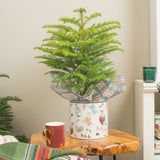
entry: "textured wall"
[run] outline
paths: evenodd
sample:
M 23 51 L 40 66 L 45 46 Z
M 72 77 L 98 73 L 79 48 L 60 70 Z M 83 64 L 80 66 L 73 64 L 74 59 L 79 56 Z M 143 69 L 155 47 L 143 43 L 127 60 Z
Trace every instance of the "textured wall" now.
M 58 18 L 62 16 L 73 16 L 72 11 L 80 7 L 85 7 L 88 11 L 89 14 L 96 12 L 101 12 L 103 16 L 100 20 L 119 20 L 122 26 L 122 30 L 118 30 L 119 36 L 119 40 L 123 43 L 124 53 L 113 53 L 110 58 L 114 60 L 117 73 L 125 75 L 126 79 L 127 91 L 116 97 L 115 97 L 109 101 L 109 127 L 112 128 L 121 130 L 129 133 L 134 134 L 134 82 L 135 78 L 142 78 L 142 65 L 149 65 L 149 16 L 148 1 L 142 0 L 91 0 L 57 0 L 59 1 L 51 0 L 0 0 L 0 72 L 10 75 L 11 79 L 0 79 L 0 96 L 11 95 L 15 95 L 20 97 L 24 100 L 20 103 L 12 102 L 15 118 L 13 123 L 15 132 L 20 133 L 24 133 L 29 137 L 32 133 L 41 132 L 44 127 L 45 122 L 52 121 L 64 121 L 68 124 L 68 108 L 69 102 L 56 95 L 49 87 L 49 76 L 42 74 L 49 70 L 42 64 L 37 64 L 37 60 L 33 58 L 40 52 L 33 50 L 33 48 L 40 45 L 43 38 L 48 36 L 42 28 L 44 24 L 53 24 L 57 23 Z M 118 159 L 127 159 L 134 160 L 134 155 L 132 152 L 131 154 L 118 155 Z M 68 125 L 66 125 L 66 129 L 68 129 Z

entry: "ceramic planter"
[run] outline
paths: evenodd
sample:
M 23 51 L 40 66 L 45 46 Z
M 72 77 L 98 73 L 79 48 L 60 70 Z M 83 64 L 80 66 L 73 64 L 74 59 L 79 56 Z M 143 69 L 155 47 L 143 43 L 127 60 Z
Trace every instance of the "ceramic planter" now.
M 75 138 L 84 139 L 92 139 L 103 138 L 107 136 L 108 136 L 108 106 L 107 102 L 104 102 L 100 103 L 71 103 L 70 108 L 70 136 Z

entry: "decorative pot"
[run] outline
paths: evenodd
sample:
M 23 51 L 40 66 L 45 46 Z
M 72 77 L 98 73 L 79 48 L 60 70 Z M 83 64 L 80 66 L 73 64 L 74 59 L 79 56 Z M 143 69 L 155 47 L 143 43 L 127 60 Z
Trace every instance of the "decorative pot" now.
M 107 102 L 104 102 L 100 103 L 71 103 L 70 108 L 70 136 L 75 138 L 84 139 L 92 139 L 103 138 L 107 136 L 108 136 L 108 106 Z

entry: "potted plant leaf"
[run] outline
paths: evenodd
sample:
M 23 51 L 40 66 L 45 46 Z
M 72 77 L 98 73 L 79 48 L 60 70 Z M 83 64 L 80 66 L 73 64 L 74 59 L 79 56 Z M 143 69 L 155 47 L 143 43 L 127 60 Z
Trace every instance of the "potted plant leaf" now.
M 94 13 L 89 16 L 86 15 L 86 10 L 82 8 L 74 10 L 74 12 L 79 14 L 78 18 L 74 17 L 73 18 L 63 17 L 59 18 L 60 24 L 46 25 L 42 28 L 50 28 L 47 32 L 51 35 L 49 38 L 43 39 L 43 44 L 39 47 L 35 47 L 35 49 L 38 49 L 46 53 L 40 56 L 34 58 L 41 59 L 38 63 L 43 63 L 51 69 L 48 73 L 51 73 L 51 86 L 54 91 L 72 102 L 72 104 L 70 108 L 71 112 L 71 122 L 70 126 L 71 132 L 71 136 L 79 138 L 100 138 L 108 135 L 108 128 L 107 113 L 108 111 L 105 103 L 108 98 L 106 98 L 105 93 L 107 89 L 113 90 L 110 86 L 114 80 L 116 71 L 113 66 L 113 62 L 109 60 L 108 55 L 115 51 L 124 51 L 119 47 L 121 44 L 121 42 L 115 38 L 118 34 L 113 30 L 121 28 L 120 22 L 116 21 L 112 21 L 96 23 L 91 23 L 92 20 L 101 16 L 101 13 Z M 116 89 L 113 95 L 113 93 L 109 96 L 112 97 L 117 91 Z M 116 78 L 123 81 L 121 77 Z M 90 112 L 90 116 L 85 114 Z M 92 135 L 93 129 L 95 131 Z M 82 110 L 86 112 L 82 113 Z

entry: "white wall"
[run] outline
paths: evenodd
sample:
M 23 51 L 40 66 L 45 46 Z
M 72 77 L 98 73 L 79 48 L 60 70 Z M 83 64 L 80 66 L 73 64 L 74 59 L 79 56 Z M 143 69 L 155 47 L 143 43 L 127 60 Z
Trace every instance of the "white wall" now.
M 4 78 L 0 80 L 0 96 L 15 95 L 20 97 L 24 100 L 20 103 L 12 102 L 14 117 L 14 131 L 17 133 L 25 133 L 28 137 L 33 133 L 40 132 L 43 130 L 45 122 L 52 121 L 63 121 L 68 122 L 68 108 L 69 102 L 56 95 L 49 87 L 49 76 L 43 74 L 49 70 L 42 64 L 38 64 L 34 57 L 40 53 L 32 49 L 41 44 L 41 40 L 47 36 L 42 26 L 46 24 L 53 24 L 57 23 L 58 18 L 62 16 L 73 16 L 72 10 L 82 7 L 86 8 L 89 14 L 96 12 L 102 13 L 103 17 L 101 20 L 119 20 L 122 25 L 122 29 L 118 30 L 119 34 L 119 38 L 125 51 L 124 53 L 113 53 L 111 57 L 115 62 L 115 66 L 117 70 L 118 74 L 122 74 L 126 76 L 127 91 L 115 97 L 109 101 L 109 127 L 112 128 L 121 130 L 129 133 L 134 134 L 134 78 L 142 78 L 142 65 L 149 65 L 149 35 L 148 0 L 84 0 L 57 0 L 59 1 L 51 0 L 1 0 L 0 3 L 0 73 L 5 73 L 11 76 L 9 80 Z M 131 153 L 129 154 L 119 155 L 118 158 L 123 160 L 128 159 L 133 160 L 135 154 Z M 68 125 L 66 125 L 66 129 L 68 129 Z

